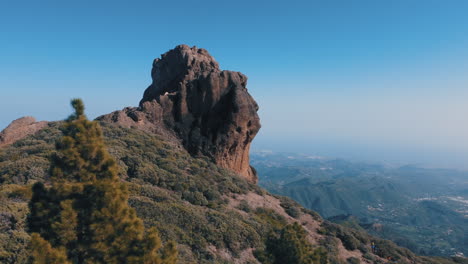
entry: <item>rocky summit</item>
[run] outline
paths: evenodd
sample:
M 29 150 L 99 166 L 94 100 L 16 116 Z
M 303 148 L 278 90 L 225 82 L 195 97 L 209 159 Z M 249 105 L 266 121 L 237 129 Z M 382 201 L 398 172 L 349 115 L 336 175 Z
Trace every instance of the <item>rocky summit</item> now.
M 256 174 L 249 164 L 249 145 L 260 128 L 257 105 L 246 89 L 247 77 L 238 72 L 222 71 L 206 50 L 181 45 L 154 60 L 152 74 L 153 82 L 146 90 L 138 107 L 128 107 L 100 117 L 103 138 L 95 125 L 82 119 L 71 122 L 37 122 L 31 117 L 16 120 L 0 134 L 0 263 L 15 264 L 31 263 L 31 257 L 63 256 L 62 251 L 41 251 L 28 246 L 38 241 L 36 235 L 28 233 L 46 222 L 44 230 L 58 230 L 57 234 L 46 235 L 61 243 L 69 238 L 62 236 L 63 230 L 71 230 L 73 242 L 67 242 L 68 258 L 83 248 L 74 250 L 77 223 L 87 222 L 103 226 L 101 221 L 89 221 L 85 213 L 79 214 L 76 210 L 90 201 L 115 196 L 98 194 L 92 190 L 115 190 L 117 195 L 125 189 L 129 196 L 119 198 L 132 207 L 145 226 L 156 228 L 164 245 L 173 240 L 177 245 L 171 252 L 178 251 L 178 263 L 235 263 L 327 263 L 334 264 L 357 263 L 446 264 L 467 263 L 460 257 L 444 258 L 419 257 L 407 249 L 398 247 L 392 242 L 368 235 L 356 222 L 345 223 L 355 229 L 333 223 L 323 219 L 316 213 L 301 206 L 288 198 L 270 194 L 256 184 Z M 112 175 L 113 179 L 96 188 L 93 180 L 81 193 L 67 194 L 67 189 L 50 187 L 58 183 L 50 173 L 63 173 L 63 180 L 75 186 L 70 180 L 78 171 L 86 177 L 98 174 Z M 100 244 L 107 248 L 110 242 L 119 248 L 115 252 L 127 251 L 127 239 L 116 240 L 113 226 L 109 229 L 107 224 L 103 232 L 107 234 Z M 65 174 L 62 169 L 56 170 L 53 157 L 69 158 L 65 166 L 76 167 Z M 75 115 L 82 112 L 83 105 L 74 99 Z M 120 213 L 118 219 L 107 222 L 122 226 Z M 104 211 L 114 211 L 121 207 L 117 203 Z M 116 190 L 117 173 L 123 185 Z M 138 230 L 136 220 L 131 225 L 130 231 Z M 73 257 L 73 263 L 84 262 L 78 257 Z M 77 197 L 86 201 L 68 203 Z M 107 151 L 113 158 L 103 161 Z M 44 215 L 47 219 L 35 218 L 30 215 Z M 145 243 L 135 242 L 145 250 Z M 75 121 L 82 122 L 80 127 L 73 125 Z M 109 168 L 115 162 L 119 168 Z M 107 150 L 102 150 L 103 140 Z
M 40 130 L 46 126 L 48 122 L 44 121 L 38 122 L 32 117 L 28 116 L 24 117 L 14 120 L 7 128 L 0 132 L 0 147 L 14 143 L 16 141 L 33 134 Z
M 254 183 L 258 182 L 255 170 L 249 165 L 249 151 L 251 142 L 261 127 L 258 113 L 258 105 L 246 89 L 247 77 L 239 72 L 221 70 L 214 58 L 205 49 L 180 45 L 154 60 L 152 71 L 152 84 L 146 89 L 138 107 L 133 108 L 129 107 L 97 118 L 102 121 L 116 123 L 128 127 L 136 127 L 177 139 L 182 146 L 193 156 L 204 155 L 210 158 L 219 166 L 234 171 Z

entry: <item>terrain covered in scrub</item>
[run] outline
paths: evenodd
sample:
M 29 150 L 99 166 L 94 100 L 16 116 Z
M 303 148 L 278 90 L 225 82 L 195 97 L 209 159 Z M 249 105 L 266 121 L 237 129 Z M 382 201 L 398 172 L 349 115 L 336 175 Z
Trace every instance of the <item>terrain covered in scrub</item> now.
M 206 158 L 193 158 L 184 150 L 156 135 L 135 129 L 124 128 L 102 123 L 106 144 L 111 155 L 117 159 L 120 168 L 119 177 L 127 183 L 130 191 L 130 205 L 136 209 L 139 216 L 144 219 L 146 226 L 156 226 L 163 241 L 173 240 L 178 243 L 180 263 L 258 263 L 254 250 L 262 250 L 265 246 L 265 241 L 271 231 L 281 229 L 289 223 L 298 222 L 307 232 L 307 236 L 315 248 L 325 250 L 330 263 L 345 263 L 355 261 L 374 263 L 385 263 L 385 259 L 390 257 L 403 263 L 413 260 L 419 263 L 454 263 L 448 259 L 433 259 L 418 257 L 407 249 L 400 248 L 391 242 L 371 237 L 364 232 L 355 230 L 326 221 L 313 211 L 307 210 L 288 198 L 273 195 L 231 172 L 218 167 Z M 55 141 L 61 136 L 60 122 L 52 122 L 46 128 L 33 135 L 0 149 L 1 213 L 0 259 L 6 263 L 26 263 L 29 253 L 26 247 L 30 238 L 25 228 L 25 220 L 28 213 L 28 202 L 30 198 L 32 183 L 39 181 L 48 182 L 49 156 L 53 153 Z M 371 245 L 372 240 L 382 249 L 376 254 L 372 254 Z
M 334 264 L 357 263 L 467 263 L 463 258 L 438 258 L 422 257 L 389 241 L 370 236 L 363 229 L 354 229 L 325 220 L 316 212 L 306 209 L 291 199 L 271 194 L 257 185 L 257 172 L 250 164 L 250 144 L 260 128 L 257 104 L 247 91 L 247 77 L 241 73 L 222 70 L 206 50 L 180 45 L 154 61 L 152 72 L 153 81 L 146 91 L 138 107 L 128 107 L 100 117 L 89 127 L 100 125 L 107 150 L 117 164 L 117 177 L 111 178 L 122 183 L 129 191 L 128 202 L 147 228 L 155 228 L 164 244 L 175 241 L 179 263 L 330 263 Z M 32 186 L 39 181 L 44 187 L 52 184 L 55 171 L 51 171 L 51 157 L 61 148 L 59 143 L 68 125 L 62 121 L 37 123 L 31 119 L 19 119 L 1 133 L 0 164 L 0 263 L 28 263 L 31 253 L 29 246 L 31 238 L 26 222 L 31 208 Z

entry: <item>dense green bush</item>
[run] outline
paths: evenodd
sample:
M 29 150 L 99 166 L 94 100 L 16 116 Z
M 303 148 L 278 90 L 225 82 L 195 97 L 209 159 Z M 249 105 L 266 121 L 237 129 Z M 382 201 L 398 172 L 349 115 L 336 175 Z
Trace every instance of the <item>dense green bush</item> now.
M 248 213 L 251 212 L 252 209 L 250 207 L 247 201 L 246 200 L 242 200 L 237 207 L 239 209 L 243 211 Z
M 402 257 L 411 259 L 414 258 L 414 254 L 410 251 L 407 249 L 399 247 L 394 243 L 388 240 L 376 239 L 375 241 L 376 249 L 377 247 L 376 254 L 379 256 L 383 258 L 390 258 L 396 260 L 400 260 Z
M 347 262 L 350 264 L 358 264 L 362 263 L 360 261 L 360 259 L 353 257 L 351 257 L 347 259 Z
M 257 257 L 263 264 L 282 264 L 286 263 L 291 264 L 324 264 L 328 263 L 326 252 L 321 248 L 314 248 L 308 241 L 306 237 L 307 235 L 306 231 L 297 222 L 290 225 L 287 225 L 278 231 L 270 233 L 265 243 L 265 249 L 262 251 L 260 250 L 256 252 Z
M 294 218 L 298 218 L 301 214 L 301 207 L 298 203 L 291 199 L 283 196 L 277 196 L 275 197 L 279 198 L 281 203 L 280 204 L 284 209 L 287 214 Z
M 24 231 L 24 225 L 27 213 L 28 213 L 27 200 L 21 196 L 17 196 L 15 193 L 20 189 L 28 188 L 27 186 L 23 186 L 12 184 L 1 184 L 0 187 L 0 263 L 26 263 L 29 257 L 29 251 L 25 246 L 30 242 L 30 236 Z
M 363 242 L 361 242 L 356 238 L 351 230 L 342 226 L 326 221 L 324 221 L 322 225 L 323 229 L 322 228 L 324 234 L 334 236 L 338 238 L 342 241 L 344 247 L 349 250 L 354 250 L 358 248 L 361 244 Z

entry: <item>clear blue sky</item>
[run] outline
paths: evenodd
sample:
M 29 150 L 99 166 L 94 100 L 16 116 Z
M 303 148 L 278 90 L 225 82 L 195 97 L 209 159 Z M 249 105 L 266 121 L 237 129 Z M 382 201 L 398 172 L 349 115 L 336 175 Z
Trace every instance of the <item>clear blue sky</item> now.
M 70 111 L 69 98 L 80 97 L 86 101 L 88 116 L 93 117 L 127 106 L 136 106 L 145 88 L 150 84 L 150 71 L 152 60 L 178 44 L 186 44 L 206 48 L 218 61 L 223 69 L 240 71 L 249 76 L 248 88 L 260 105 L 263 128 L 255 141 L 254 148 L 271 148 L 349 158 L 418 163 L 431 166 L 468 167 L 468 0 L 436 0 L 302 1 L 18 1 L 0 1 L 0 128 L 7 126 L 10 121 L 23 115 L 31 115 L 41 120 L 56 120 L 65 118 Z

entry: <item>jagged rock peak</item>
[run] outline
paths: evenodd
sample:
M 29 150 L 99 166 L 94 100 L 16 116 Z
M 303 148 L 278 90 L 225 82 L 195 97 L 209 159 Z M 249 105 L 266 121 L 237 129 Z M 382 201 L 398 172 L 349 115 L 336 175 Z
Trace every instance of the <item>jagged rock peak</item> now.
M 180 45 L 162 55 L 160 59 L 155 59 L 151 73 L 153 82 L 145 91 L 142 99 L 138 108 L 128 108 L 99 118 L 100 120 L 115 122 L 127 126 L 134 126 L 151 131 L 156 131 L 162 127 L 171 132 L 178 138 L 183 146 L 191 155 L 204 155 L 209 157 L 220 166 L 234 171 L 245 177 L 252 182 L 257 182 L 257 177 L 255 171 L 249 164 L 249 154 L 250 144 L 260 128 L 260 122 L 257 112 L 259 107 L 247 90 L 247 77 L 241 73 L 230 71 L 222 71 L 216 61 L 206 50 L 185 45 Z
M 156 58 L 153 62 L 153 66 L 151 74 L 153 80 L 152 89 L 147 89 L 140 104 L 145 101 L 149 101 L 166 92 L 170 93 L 177 89 L 177 84 L 185 78 L 191 78 L 189 79 L 199 78 L 201 75 L 220 71 L 219 66 L 213 57 L 209 54 L 207 50 L 195 47 L 190 47 L 186 45 L 178 45 L 173 49 L 161 55 L 161 58 Z
M 26 116 L 15 120 L 10 123 L 10 125 L 0 132 L 0 147 L 11 144 L 27 136 L 34 134 L 38 131 L 47 126 L 48 122 L 46 121 L 36 122 L 35 118 L 30 116 Z

